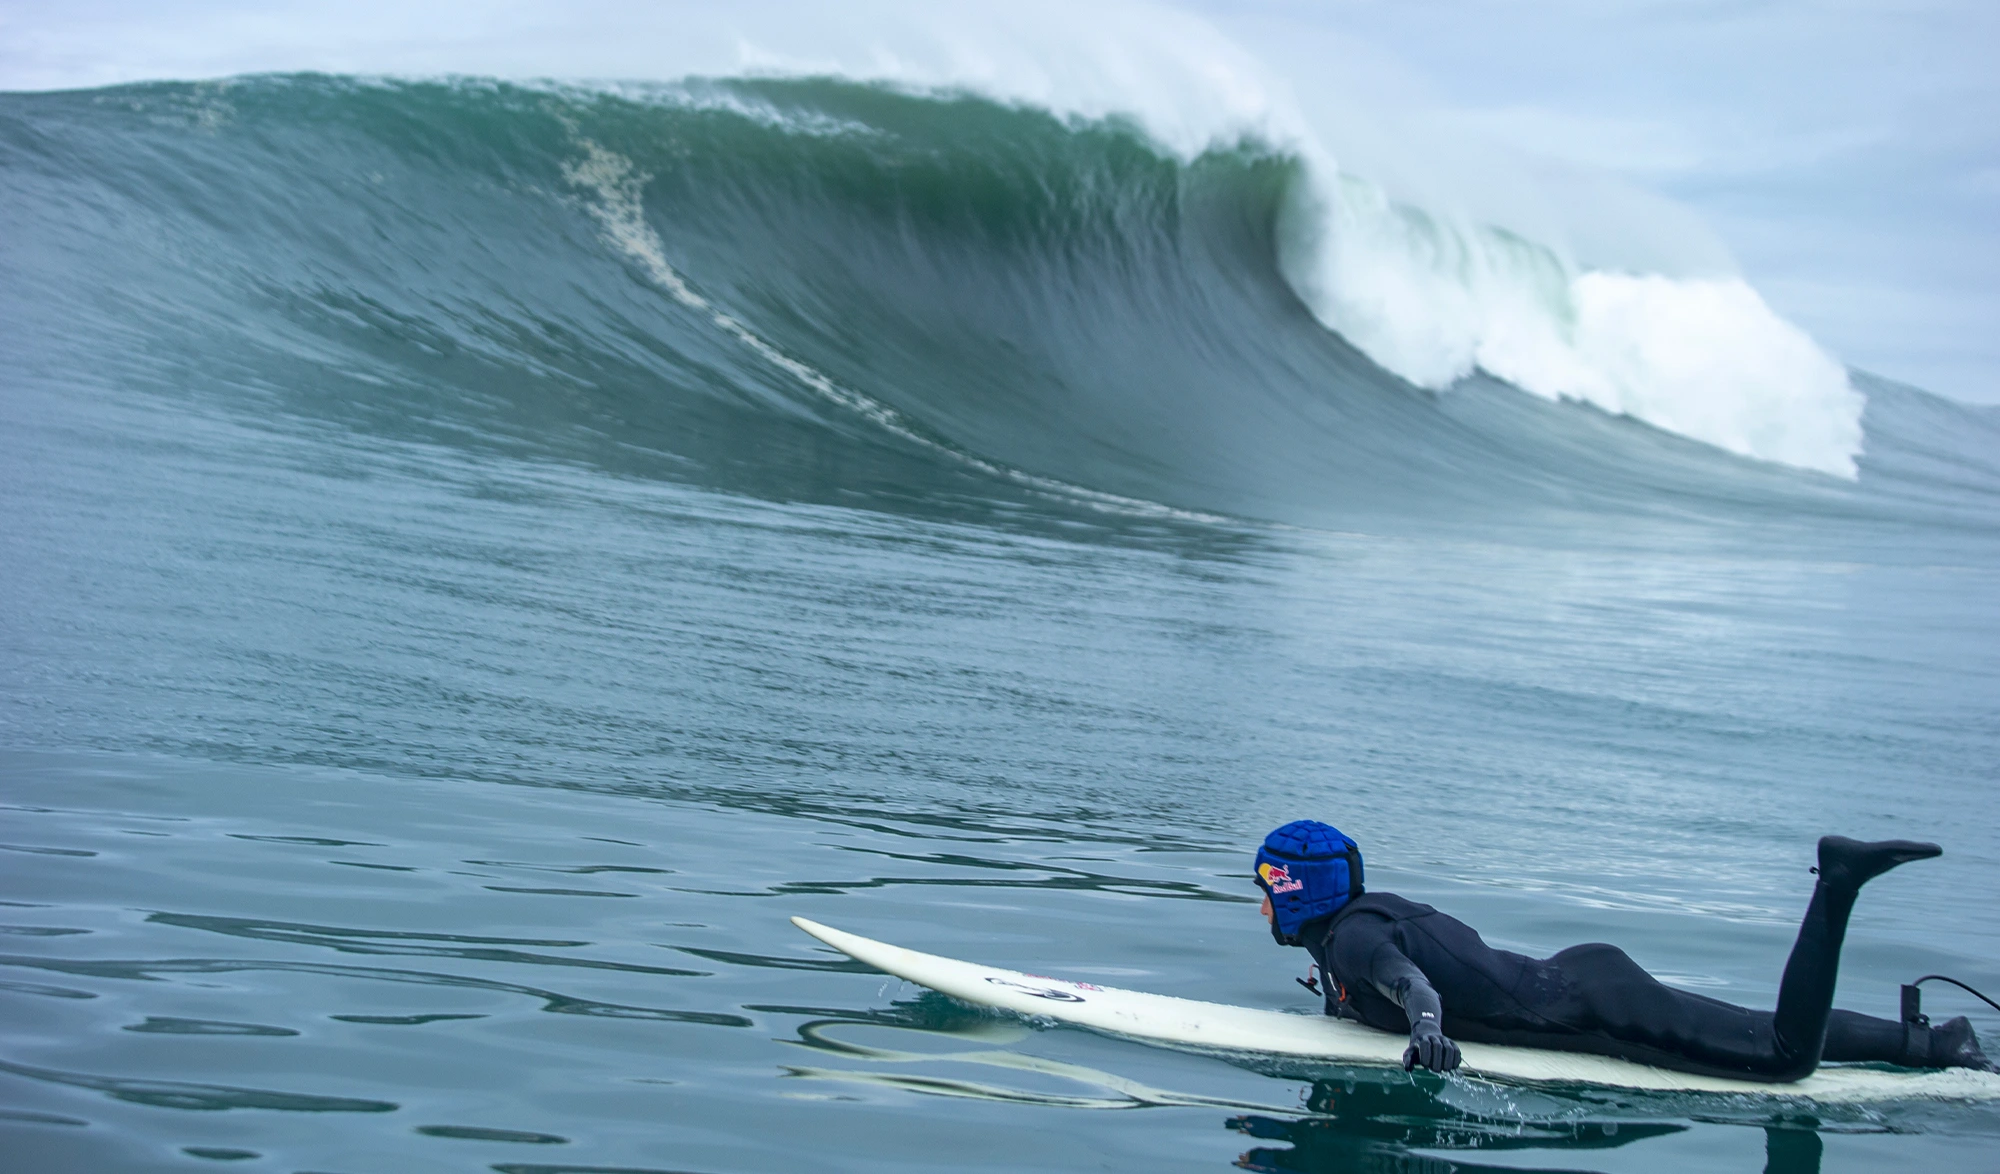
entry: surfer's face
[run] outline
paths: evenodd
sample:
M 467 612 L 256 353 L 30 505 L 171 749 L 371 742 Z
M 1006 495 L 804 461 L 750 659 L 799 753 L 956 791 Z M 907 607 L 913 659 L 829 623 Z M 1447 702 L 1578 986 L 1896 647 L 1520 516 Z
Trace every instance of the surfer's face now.
M 1273 916 L 1273 910 L 1270 898 L 1267 894 L 1261 903 L 1260 910 L 1261 914 L 1268 920 L 1271 920 Z

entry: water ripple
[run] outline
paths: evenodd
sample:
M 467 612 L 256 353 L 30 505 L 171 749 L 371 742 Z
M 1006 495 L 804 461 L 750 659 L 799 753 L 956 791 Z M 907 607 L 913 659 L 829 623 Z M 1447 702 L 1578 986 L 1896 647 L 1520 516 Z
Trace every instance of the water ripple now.
M 228 959 L 70 960 L 0 955 L 0 966 L 30 967 L 61 973 L 126 980 L 157 981 L 170 974 L 218 974 L 252 971 L 301 973 L 510 993 L 543 1000 L 543 1010 L 553 1013 L 694 1023 L 714 1026 L 751 1027 L 754 1022 L 739 1015 L 604 1003 L 529 986 L 465 976 L 395 969 L 279 961 Z
M 0 1071 L 37 1080 L 98 1091 L 119 1100 L 159 1107 L 203 1111 L 218 1111 L 242 1108 L 297 1112 L 338 1112 L 375 1113 L 395 1111 L 400 1106 L 390 1101 L 293 1093 L 219 1085 L 95 1075 L 38 1067 L 0 1060 Z
M 421 945 L 413 943 L 432 941 L 578 946 L 591 944 L 583 941 L 520 941 L 509 939 L 320 926 L 263 920 L 187 914 L 153 913 L 148 922 L 198 929 L 235 937 L 323 947 L 343 953 L 456 958 L 469 960 L 608 970 L 676 977 L 705 977 L 711 972 L 562 956 L 514 950 Z

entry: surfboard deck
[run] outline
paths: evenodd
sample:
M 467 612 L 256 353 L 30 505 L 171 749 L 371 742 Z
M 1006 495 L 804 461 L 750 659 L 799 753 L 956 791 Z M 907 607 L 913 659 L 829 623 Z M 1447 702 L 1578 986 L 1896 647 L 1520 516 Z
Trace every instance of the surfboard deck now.
M 1293 1057 L 1351 1065 L 1400 1068 L 1405 1038 L 1344 1020 L 1178 998 L 1041 976 L 917 952 L 793 916 L 793 925 L 842 953 L 896 977 L 970 1003 L 1053 1020 L 1145 1042 L 1190 1049 Z M 1802 1081 L 1784 1084 L 1703 1076 L 1664 1070 L 1614 1058 L 1461 1042 L 1464 1074 L 1503 1083 L 1768 1096 L 1831 1103 L 1924 1099 L 2000 1101 L 2000 1075 L 1964 1069 L 1909 1071 L 1853 1066 L 1824 1066 Z

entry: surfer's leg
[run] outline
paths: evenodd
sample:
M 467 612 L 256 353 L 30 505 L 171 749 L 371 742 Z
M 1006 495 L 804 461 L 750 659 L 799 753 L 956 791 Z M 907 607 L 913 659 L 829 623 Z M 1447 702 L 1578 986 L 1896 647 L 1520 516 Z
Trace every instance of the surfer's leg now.
M 1878 1062 L 1918 1068 L 1966 1067 L 1990 1071 L 1994 1068 L 1980 1047 L 1976 1034 L 1967 1018 L 1957 1017 L 1913 1033 L 1902 1023 L 1837 1009 L 1830 1012 L 1821 1059 L 1825 1062 Z
M 1825 1062 L 1877 1062 L 1899 1064 L 1905 1063 L 1905 1028 L 1901 1022 L 1877 1018 L 1857 1013 L 1836 1009 L 1829 1012 L 1821 1058 Z
M 1743 1007 L 1661 984 L 1620 949 L 1606 944 L 1587 944 L 1563 950 L 1543 963 L 1536 981 L 1523 987 L 1525 1018 L 1541 1021 L 1499 1029 L 1475 1022 L 1455 1021 L 1454 1034 L 1471 1041 L 1611 1056 L 1655 1067 L 1739 1079 L 1782 1082 L 1804 1075 L 1777 1045 L 1772 1013 Z
M 1821 1060 L 1879 1061 L 1913 1066 L 1982 1065 L 1985 1061 L 1967 1025 L 1936 1029 L 1937 1041 L 1906 1040 L 1902 1023 L 1831 1010 L 1841 946 L 1856 897 L 1865 882 L 1903 863 L 1940 854 L 1938 846 L 1907 841 L 1863 842 L 1828 836 L 1819 843 L 1820 876 L 1784 973 L 1776 1013 L 1758 1012 L 1661 985 L 1621 951 L 1607 945 L 1579 946 L 1549 959 L 1568 981 L 1565 1023 L 1580 1032 L 1632 1046 L 1627 1056 L 1694 1070 L 1729 1071 L 1760 1079 L 1790 1081 L 1808 1075 Z
M 1782 977 L 1773 1025 L 1780 1068 L 1808 1074 L 1820 1059 L 1827 1032 L 1842 943 L 1855 900 L 1865 882 L 1905 862 L 1938 856 L 1942 850 L 1935 844 L 1896 840 L 1867 843 L 1830 835 L 1818 841 L 1819 878 Z
M 1826 1041 L 1839 953 L 1855 898 L 1865 881 L 1903 863 L 1940 854 L 1938 846 L 1906 841 L 1867 843 L 1829 836 L 1819 844 L 1820 877 L 1783 976 L 1777 1012 L 1757 1011 L 1662 985 L 1622 951 L 1603 943 L 1572 947 L 1546 960 L 1541 994 L 1526 997 L 1527 1008 L 1547 1026 L 1535 1029 L 1458 1030 L 1472 1040 L 1611 1055 L 1677 1070 L 1785 1083 L 1807 1076 L 1819 1062 Z M 1884 1045 L 1867 1025 L 1842 1017 L 1839 1050 L 1872 1053 L 1855 1057 L 1907 1063 L 1875 1054 Z M 1903 1052 L 1900 1024 L 1894 1024 L 1897 1055 Z
M 1759 1079 L 1787 1079 L 1775 1043 L 1771 1015 L 1663 985 L 1616 946 L 1591 943 L 1564 950 L 1548 960 L 1561 973 L 1568 989 L 1561 1015 L 1565 1025 L 1598 1043 L 1571 1046 L 1674 1069 Z

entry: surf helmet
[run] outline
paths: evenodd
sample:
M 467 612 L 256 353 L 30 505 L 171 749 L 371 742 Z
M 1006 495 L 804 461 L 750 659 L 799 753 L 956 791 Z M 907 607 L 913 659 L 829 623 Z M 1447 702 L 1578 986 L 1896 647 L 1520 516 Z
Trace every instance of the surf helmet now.
M 1330 825 L 1312 820 L 1297 820 L 1276 829 L 1266 837 L 1255 858 L 1255 881 L 1272 900 L 1274 936 L 1281 944 L 1297 945 L 1300 928 L 1308 922 L 1330 915 L 1364 891 L 1362 858 L 1355 841 Z

